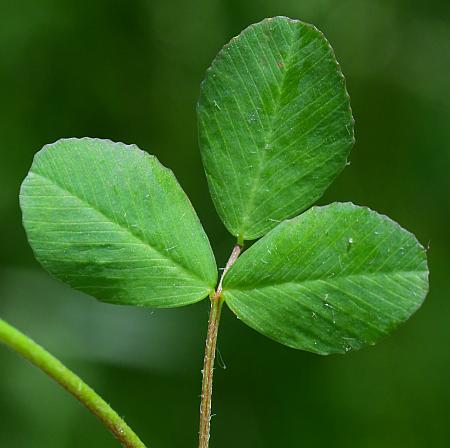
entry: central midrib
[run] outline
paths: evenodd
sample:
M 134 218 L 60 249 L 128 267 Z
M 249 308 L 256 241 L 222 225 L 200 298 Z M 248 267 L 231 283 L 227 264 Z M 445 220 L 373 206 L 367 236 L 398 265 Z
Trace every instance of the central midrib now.
M 29 172 L 49 182 L 54 186 L 66 193 L 67 193 L 77 200 L 85 204 L 90 208 L 113 224 L 126 231 L 129 235 L 135 239 L 145 247 L 157 253 L 170 261 L 177 266 L 180 270 L 185 272 L 199 280 L 203 283 L 206 283 L 198 274 L 188 269 L 169 256 L 168 252 L 161 251 L 154 247 L 147 241 L 143 239 L 140 235 L 136 234 L 128 227 L 119 222 L 116 221 L 85 199 L 72 192 L 72 191 L 61 185 L 49 177 L 35 171 L 31 171 Z
M 291 31 L 291 39 L 288 48 L 288 57 L 285 64 L 285 69 L 282 75 L 281 84 L 276 97 L 273 101 L 274 105 L 273 111 L 269 120 L 269 124 L 265 139 L 264 140 L 264 147 L 262 152 L 262 156 L 259 160 L 257 171 L 257 173 L 252 183 L 252 187 L 248 196 L 246 207 L 243 208 L 246 212 L 242 220 L 242 228 L 238 235 L 244 238 L 247 224 L 250 216 L 249 212 L 255 200 L 257 188 L 258 187 L 261 175 L 264 171 L 267 151 L 267 146 L 270 142 L 273 136 L 273 125 L 279 109 L 285 86 L 286 78 L 292 61 L 293 53 L 294 55 L 293 48 L 296 42 L 296 35 L 295 31 Z
M 249 285 L 230 287 L 224 281 L 223 292 L 230 291 L 249 290 L 262 289 L 279 286 L 290 285 L 300 286 L 304 284 L 318 282 L 328 282 L 338 279 L 365 277 L 375 277 L 383 275 L 406 274 L 426 274 L 428 271 L 414 270 L 407 271 L 401 270 L 397 271 L 381 271 L 370 273 L 358 273 L 343 275 L 337 275 L 330 277 L 318 277 L 301 280 L 281 281 L 262 284 L 259 286 L 253 286 Z

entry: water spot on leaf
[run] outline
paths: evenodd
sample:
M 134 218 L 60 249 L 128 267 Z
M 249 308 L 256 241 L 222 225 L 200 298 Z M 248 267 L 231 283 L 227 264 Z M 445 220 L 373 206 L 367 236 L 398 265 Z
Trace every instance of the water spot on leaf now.
M 349 237 L 347 243 L 347 251 L 349 251 L 352 247 L 352 246 L 354 243 L 354 241 L 352 237 Z
M 333 306 L 327 301 L 329 296 L 328 292 L 325 296 L 324 301 L 325 299 L 324 307 L 330 310 L 331 311 L 331 315 L 333 324 L 337 323 L 336 322 L 335 317 L 335 310 Z
M 254 112 L 249 113 L 247 117 L 247 121 L 250 123 L 253 123 L 257 121 L 257 113 L 256 111 Z

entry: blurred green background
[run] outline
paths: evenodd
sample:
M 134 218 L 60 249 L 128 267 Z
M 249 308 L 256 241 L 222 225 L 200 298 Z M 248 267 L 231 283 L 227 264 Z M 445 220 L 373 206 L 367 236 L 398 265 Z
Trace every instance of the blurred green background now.
M 418 236 L 424 245 L 430 244 L 431 292 L 423 307 L 408 323 L 376 347 L 343 356 L 321 357 L 288 349 L 250 330 L 225 309 L 218 342 L 223 366 L 216 369 L 212 447 L 315 447 L 404 448 L 450 446 L 450 299 L 449 295 L 450 233 L 450 1 L 446 0 L 246 0 L 146 0 L 136 1 L 90 0 L 0 0 L 0 316 L 35 338 L 91 383 L 126 419 L 152 448 L 196 447 L 201 370 L 208 309 L 207 301 L 181 309 L 154 311 L 104 305 L 75 292 L 49 277 L 33 258 L 21 226 L 17 192 L 35 154 L 44 144 L 69 136 L 91 136 L 138 144 L 172 168 L 192 200 L 213 244 L 220 267 L 224 264 L 233 242 L 218 219 L 208 194 L 197 145 L 195 106 L 204 72 L 220 47 L 249 24 L 273 15 L 285 15 L 314 23 L 329 38 L 345 73 L 355 115 L 357 142 L 348 167 L 319 203 L 350 200 L 391 216 Z M 0 448 L 113 447 L 118 445 L 85 409 L 41 373 L 0 346 Z

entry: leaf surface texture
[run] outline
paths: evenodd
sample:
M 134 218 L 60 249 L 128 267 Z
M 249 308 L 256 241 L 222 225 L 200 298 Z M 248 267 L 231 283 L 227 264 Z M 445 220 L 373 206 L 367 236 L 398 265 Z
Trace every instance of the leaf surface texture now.
M 211 247 L 192 205 L 171 171 L 161 165 L 156 158 L 142 151 L 138 147 L 104 140 L 84 138 L 80 139 L 65 139 L 44 147 L 35 157 L 32 167 L 22 186 L 20 198 L 24 224 L 28 238 L 37 258 L 48 271 L 73 287 L 106 302 L 161 307 L 179 306 L 200 300 L 213 291 L 217 278 L 217 270 Z
M 263 235 L 287 217 L 295 216 L 309 207 L 320 197 L 345 165 L 354 140 L 352 115 L 343 77 L 331 47 L 321 32 L 311 25 L 283 17 L 275 17 L 250 26 L 221 50 L 213 62 L 202 84 L 198 108 L 200 148 L 210 190 L 216 208 L 227 229 L 241 240 L 253 240 Z
M 347 203 L 336 203 L 323 207 L 314 207 L 298 217 L 285 221 L 243 253 L 224 278 L 223 295 L 228 305 L 240 319 L 261 333 L 288 346 L 321 354 L 342 353 L 373 344 L 411 316 L 421 304 L 428 290 L 428 271 L 425 251 L 413 235 L 388 218 L 366 208 Z

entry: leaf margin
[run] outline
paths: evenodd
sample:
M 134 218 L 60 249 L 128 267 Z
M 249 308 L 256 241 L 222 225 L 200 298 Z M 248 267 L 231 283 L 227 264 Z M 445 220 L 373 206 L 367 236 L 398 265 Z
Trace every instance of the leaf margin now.
M 246 258 L 250 256 L 252 248 L 257 248 L 265 243 L 265 239 L 270 237 L 270 234 L 280 230 L 280 226 L 287 225 L 300 219 L 307 213 L 311 211 L 322 210 L 335 206 L 347 206 L 367 212 L 388 223 L 406 235 L 414 241 L 416 247 L 422 256 L 421 260 L 424 270 L 414 271 L 425 275 L 423 293 L 420 299 L 412 309 L 406 318 L 393 324 L 384 335 L 371 342 L 367 341 L 358 347 L 353 347 L 348 351 L 358 351 L 363 348 L 374 345 L 381 341 L 395 330 L 405 324 L 418 310 L 423 304 L 429 292 L 430 287 L 429 280 L 429 276 L 430 272 L 427 254 L 429 250 L 423 246 L 417 238 L 414 233 L 404 228 L 397 222 L 388 216 L 373 210 L 369 207 L 356 205 L 352 202 L 335 202 L 322 206 L 314 206 L 298 216 L 285 220 L 246 250 L 225 275 L 223 281 L 222 297 L 234 315 L 252 329 L 264 336 L 272 340 L 288 347 L 321 355 L 342 354 L 347 353 L 347 350 L 323 351 L 301 347 L 280 340 L 267 333 L 263 327 L 247 321 L 238 308 L 233 302 L 233 298 L 226 292 L 234 290 L 239 290 L 239 288 L 230 288 L 227 284 L 242 264 L 246 262 Z M 257 289 L 258 286 L 249 289 Z
M 64 283 L 72 289 L 80 291 L 97 300 L 102 302 L 116 305 L 133 306 L 153 308 L 175 308 L 196 303 L 203 300 L 213 293 L 218 279 L 218 270 L 214 254 L 208 237 L 196 212 L 190 199 L 180 184 L 173 171 L 169 168 L 162 164 L 156 156 L 145 151 L 140 148 L 135 144 L 128 144 L 121 142 L 117 142 L 110 139 L 84 136 L 86 137 L 79 137 L 60 138 L 53 142 L 46 144 L 34 154 L 31 166 L 21 184 L 19 194 L 19 203 L 22 213 L 22 223 L 26 236 L 28 242 L 35 258 L 48 274 L 53 278 L 60 282 Z M 210 260 L 214 266 L 214 280 L 212 277 L 209 285 L 205 280 L 205 293 L 194 300 L 183 301 L 178 303 L 157 305 L 159 304 L 153 304 L 141 303 L 130 301 L 125 302 L 120 299 L 101 298 L 96 295 L 81 290 L 53 273 L 45 264 L 30 241 L 30 236 L 27 227 L 24 209 L 25 204 L 23 199 L 27 196 L 24 192 L 31 175 L 36 174 L 42 176 L 38 173 L 33 173 L 33 168 L 39 163 L 39 159 L 46 153 L 55 149 L 57 145 L 66 143 L 95 144 L 104 144 L 109 145 L 114 149 L 118 148 L 125 151 L 130 151 L 148 160 L 166 176 L 170 177 L 179 193 L 181 193 L 192 215 L 195 219 L 196 224 L 203 234 L 204 239 L 209 249 Z M 132 236 L 139 239 L 141 243 L 160 253 L 160 252 L 136 235 L 128 228 L 124 229 Z M 202 280 L 197 273 L 189 271 L 185 266 L 179 265 L 184 271 L 199 280 Z M 57 184 L 52 179 L 46 178 L 49 182 L 64 190 L 64 188 Z M 121 224 L 115 222 L 111 217 L 105 216 L 111 223 L 120 226 Z M 76 199 L 81 200 L 75 193 L 69 192 Z M 178 263 L 170 257 L 166 257 L 176 264 Z M 88 204 L 95 210 L 95 206 Z

